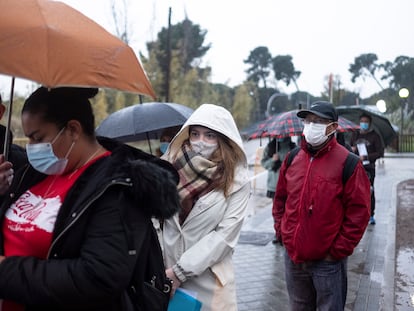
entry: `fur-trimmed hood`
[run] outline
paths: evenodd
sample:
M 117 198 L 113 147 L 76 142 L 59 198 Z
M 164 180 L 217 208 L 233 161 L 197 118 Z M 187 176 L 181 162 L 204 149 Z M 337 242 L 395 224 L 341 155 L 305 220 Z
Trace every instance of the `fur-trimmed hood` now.
M 110 139 L 100 137 L 99 141 L 104 147 L 112 152 L 108 162 L 100 170 L 104 170 L 103 182 L 108 178 L 112 180 L 130 180 L 132 183 L 131 194 L 142 209 L 148 215 L 159 218 L 169 218 L 178 211 L 179 206 L 179 199 L 177 191 L 177 185 L 179 181 L 179 177 L 174 167 L 168 162 L 135 148 L 115 141 Z
M 87 168 L 75 183 L 68 194 L 68 202 L 64 202 L 73 213 L 75 206 L 81 206 L 113 184 L 125 185 L 124 192 L 136 202 L 135 206 L 141 209 L 146 216 L 161 218 L 169 218 L 177 212 L 180 205 L 177 190 L 179 175 L 170 163 L 140 150 L 108 138 L 98 137 L 99 143 L 112 153 L 111 155 L 100 159 Z M 27 169 L 16 175 L 11 186 L 6 204 L 8 205 L 25 191 L 45 177 L 29 165 Z

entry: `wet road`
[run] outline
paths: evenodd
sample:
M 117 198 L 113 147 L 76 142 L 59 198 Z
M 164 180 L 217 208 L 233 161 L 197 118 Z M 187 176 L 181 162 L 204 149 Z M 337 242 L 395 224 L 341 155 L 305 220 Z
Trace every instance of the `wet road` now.
M 363 238 L 348 261 L 348 293 L 346 307 L 347 311 L 367 310 L 402 311 L 414 310 L 412 299 L 414 292 L 414 282 L 412 273 L 413 259 L 413 253 L 405 253 L 396 254 L 395 238 L 396 234 L 396 223 L 397 187 L 399 183 L 409 179 L 414 179 L 414 159 L 410 157 L 402 158 L 387 157 L 377 164 L 377 175 L 375 183 L 377 204 L 376 211 L 376 217 L 377 225 L 369 226 Z M 238 301 L 239 310 L 260 311 L 281 311 L 288 310 L 288 299 L 286 291 L 284 278 L 283 247 L 269 243 L 265 245 L 242 244 L 238 243 L 234 255 Z M 249 216 L 246 220 L 242 232 L 273 233 L 273 222 L 271 216 L 271 200 L 265 197 L 265 173 L 254 182 L 255 187 L 249 208 Z M 251 165 L 254 161 L 258 142 L 249 142 L 246 147 Z

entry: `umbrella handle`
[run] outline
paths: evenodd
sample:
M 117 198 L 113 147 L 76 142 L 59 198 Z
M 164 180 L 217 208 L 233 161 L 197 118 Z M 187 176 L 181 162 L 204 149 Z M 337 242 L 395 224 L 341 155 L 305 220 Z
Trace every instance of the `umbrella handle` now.
M 12 77 L 11 86 L 11 90 L 9 104 L 8 115 L 6 127 L 4 143 L 4 148 L 3 153 L 5 161 L 7 161 L 9 156 L 10 142 L 9 144 L 10 137 L 11 131 L 10 133 L 10 128 L 12 112 L 13 101 L 14 93 L 15 77 Z
M 149 134 L 150 133 L 146 132 L 147 141 L 148 143 L 149 149 L 151 156 L 153 153 L 152 154 L 151 142 L 149 136 Z

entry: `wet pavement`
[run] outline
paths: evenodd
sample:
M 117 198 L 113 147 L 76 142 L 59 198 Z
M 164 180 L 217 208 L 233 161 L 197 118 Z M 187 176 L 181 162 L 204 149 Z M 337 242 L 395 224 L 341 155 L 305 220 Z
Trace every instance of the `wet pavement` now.
M 403 311 L 414 310 L 414 277 L 413 273 L 414 255 L 413 249 L 396 252 L 396 212 L 399 204 L 404 201 L 412 207 L 414 202 L 400 197 L 398 195 L 414 194 L 414 187 L 408 187 L 407 191 L 397 191 L 397 186 L 410 179 L 414 179 L 414 155 L 409 154 L 404 157 L 396 157 L 390 154 L 377 163 L 377 174 L 375 182 L 376 200 L 376 225 L 369 225 L 361 241 L 348 260 L 348 288 L 347 301 L 345 311 L 372 311 L 376 310 L 393 311 Z M 285 283 L 283 255 L 285 251 L 281 245 L 275 245 L 270 242 L 257 245 L 245 241 L 238 244 L 235 250 L 234 258 L 236 275 L 237 295 L 239 311 L 282 311 L 289 310 L 289 306 Z M 265 197 L 265 187 L 266 173 L 261 173 L 259 168 L 252 167 L 252 175 L 256 174 L 260 176 L 251 181 L 254 186 L 247 217 L 242 230 L 242 234 L 267 233 L 259 235 L 258 238 L 266 238 L 273 233 L 273 221 L 271 215 L 271 199 Z

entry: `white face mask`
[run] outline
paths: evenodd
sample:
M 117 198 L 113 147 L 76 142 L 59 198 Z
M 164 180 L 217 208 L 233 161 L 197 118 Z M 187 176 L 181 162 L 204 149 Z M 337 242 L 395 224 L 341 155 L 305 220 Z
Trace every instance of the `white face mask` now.
M 303 134 L 304 134 L 306 142 L 315 147 L 321 145 L 326 142 L 329 137 L 333 132 L 328 135 L 326 135 L 326 128 L 333 123 L 328 124 L 324 124 L 312 123 L 312 122 L 308 124 L 304 124 Z
M 207 143 L 201 140 L 197 140 L 199 141 L 190 141 L 191 147 L 193 151 L 199 154 L 203 157 L 208 159 L 217 148 L 218 145 L 215 143 Z

